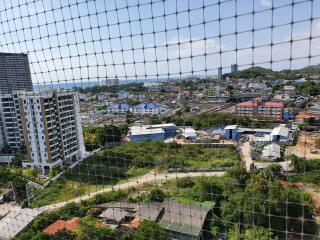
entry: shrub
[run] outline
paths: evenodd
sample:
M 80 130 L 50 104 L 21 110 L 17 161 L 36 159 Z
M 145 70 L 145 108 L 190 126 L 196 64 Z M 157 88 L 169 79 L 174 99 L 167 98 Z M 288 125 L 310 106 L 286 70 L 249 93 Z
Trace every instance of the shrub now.
M 166 195 L 163 190 L 162 190 L 158 188 L 155 188 L 151 190 L 149 194 L 149 201 L 159 202 L 163 202 L 166 196 Z
M 159 240 L 168 240 L 170 239 L 167 232 L 159 226 L 156 222 L 150 221 L 143 221 L 138 228 L 133 234 L 133 238 L 132 239 L 137 240 L 144 240 L 148 239 Z M 126 239 L 131 239 L 127 237 Z
M 180 188 L 189 188 L 193 187 L 195 183 L 194 182 L 191 177 L 184 177 L 186 178 L 181 178 L 176 180 L 176 186 Z
M 99 216 L 102 212 L 103 211 L 99 208 L 92 208 L 88 210 L 86 214 L 86 215 L 90 216 L 95 217 Z

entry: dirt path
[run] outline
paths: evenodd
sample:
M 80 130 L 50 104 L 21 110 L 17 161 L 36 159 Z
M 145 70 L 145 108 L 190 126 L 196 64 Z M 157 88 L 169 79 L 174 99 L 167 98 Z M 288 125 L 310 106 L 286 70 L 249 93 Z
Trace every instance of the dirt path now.
M 99 191 L 95 192 L 76 198 L 66 201 L 54 204 L 32 209 L 28 208 L 21 209 L 21 206 L 0 205 L 0 213 L 8 215 L 0 220 L 0 239 L 9 239 L 14 237 L 38 215 L 45 211 L 53 210 L 64 206 L 69 203 L 75 202 L 77 203 L 83 200 L 91 198 L 99 194 L 109 192 L 113 190 L 125 190 L 131 187 L 137 187 L 147 183 L 155 182 L 160 183 L 169 180 L 181 178 L 189 176 L 193 177 L 200 176 L 221 176 L 225 174 L 225 172 L 203 172 L 181 173 L 172 173 L 168 174 L 162 173 L 156 173 L 154 170 L 144 175 L 135 179 L 132 179 L 125 183 L 121 183 L 104 189 Z M 17 216 L 21 216 L 18 222 L 17 221 Z M 7 214 L 8 211 L 11 214 Z
M 245 164 L 247 171 L 250 171 L 250 166 L 253 162 L 251 155 L 251 151 L 252 147 L 251 148 L 250 143 L 248 140 L 247 142 L 241 143 L 240 146 L 240 150 L 241 162 L 242 160 Z
M 138 178 L 130 180 L 128 182 L 115 185 L 83 196 L 66 201 L 54 204 L 41 207 L 36 210 L 45 211 L 51 210 L 62 207 L 67 204 L 72 202 L 76 202 L 76 203 L 93 197 L 99 194 L 103 193 L 110 192 L 113 190 L 125 190 L 132 187 L 137 187 L 142 185 L 146 183 L 155 182 L 160 183 L 164 181 L 191 176 L 191 177 L 202 176 L 220 176 L 224 175 L 225 172 L 202 172 L 180 173 L 160 174 L 153 171 L 150 172 Z

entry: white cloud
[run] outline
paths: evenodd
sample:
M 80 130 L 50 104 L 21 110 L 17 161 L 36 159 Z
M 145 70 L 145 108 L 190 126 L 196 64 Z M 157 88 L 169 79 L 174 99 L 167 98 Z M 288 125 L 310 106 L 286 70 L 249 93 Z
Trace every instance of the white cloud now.
M 177 47 L 175 51 L 170 53 L 172 55 L 178 57 L 178 56 L 183 57 L 190 57 L 196 55 L 202 55 L 214 53 L 219 53 L 221 47 L 221 51 L 223 51 L 226 47 L 227 46 L 223 44 L 219 44 L 217 40 L 213 39 L 203 39 L 195 38 L 189 39 L 185 38 L 178 40 L 176 37 L 175 39 L 169 40 L 168 43 L 169 46 L 175 45 L 178 46 L 177 44 L 180 43 L 180 51 L 178 47 Z
M 316 25 L 315 29 L 315 33 L 318 34 L 320 34 L 320 23 L 319 21 Z
M 260 3 L 263 7 L 271 7 L 272 3 L 271 4 L 271 0 L 261 0 Z

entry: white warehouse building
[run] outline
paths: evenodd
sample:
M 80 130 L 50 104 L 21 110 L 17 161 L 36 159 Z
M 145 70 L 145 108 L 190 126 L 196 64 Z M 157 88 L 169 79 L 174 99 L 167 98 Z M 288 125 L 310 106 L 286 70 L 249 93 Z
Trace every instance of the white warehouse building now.
M 45 91 L 43 92 L 30 92 L 20 91 L 10 94 L 0 95 L 0 109 L 1 113 L 0 118 L 0 148 L 4 146 L 8 146 L 15 149 L 25 146 L 27 154 L 27 159 L 23 159 L 22 165 L 25 167 L 34 167 L 39 169 L 45 175 L 54 165 L 60 165 L 64 162 L 72 162 L 83 158 L 85 152 L 80 112 L 78 93 L 72 92 Z

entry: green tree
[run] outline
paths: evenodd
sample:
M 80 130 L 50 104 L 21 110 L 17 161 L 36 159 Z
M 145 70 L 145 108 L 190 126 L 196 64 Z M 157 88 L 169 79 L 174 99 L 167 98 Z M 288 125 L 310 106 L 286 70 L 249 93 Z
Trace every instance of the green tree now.
M 132 112 L 128 111 L 126 113 L 126 124 L 132 124 L 134 121 L 134 116 Z
M 168 233 L 157 224 L 156 222 L 152 221 L 143 221 L 137 229 L 133 234 L 133 239 L 136 240 L 144 240 L 148 239 L 157 240 L 168 240 L 170 239 Z
M 68 220 L 74 217 L 82 217 L 86 215 L 87 210 L 85 206 L 82 206 L 73 202 L 67 204 L 59 210 L 58 214 L 60 217 L 60 218 L 64 220 Z
M 53 223 L 57 220 L 58 220 L 58 215 L 54 213 L 43 213 L 35 218 L 31 226 L 31 230 L 32 229 L 35 231 L 41 231 L 46 227 Z
M 13 190 L 14 188 L 15 198 L 16 202 L 21 203 L 27 198 L 26 186 L 27 182 L 22 176 L 18 175 L 13 177 L 12 182 Z
M 100 145 L 103 146 L 108 142 L 120 142 L 121 140 L 122 134 L 121 129 L 116 126 L 112 125 L 105 125 L 104 127 L 99 129 L 97 132 L 97 140 Z
M 276 236 L 274 236 L 274 234 L 268 230 L 264 228 L 256 227 L 255 228 L 246 230 L 244 236 L 245 239 L 250 240 L 257 240 L 255 239 L 264 240 L 276 240 L 279 238 Z
M 18 151 L 14 153 L 14 156 L 12 160 L 12 164 L 15 166 L 21 167 L 22 166 L 23 154 L 22 156 L 21 152 L 18 152 Z
M 63 229 L 59 231 L 54 235 L 55 240 L 72 240 L 76 239 L 76 235 L 72 232 L 65 229 Z
M 116 236 L 114 231 L 109 228 L 99 227 L 99 223 L 98 222 L 95 218 L 88 216 L 85 217 L 79 220 L 79 223 L 76 229 L 76 233 L 77 237 L 78 240 L 109 240 L 116 239 Z
M 305 171 L 305 161 L 306 163 L 305 159 L 298 157 L 295 155 L 291 155 L 291 162 L 290 166 L 294 166 L 293 167 L 296 172 L 301 173 Z
M 237 179 L 236 180 L 240 187 L 244 187 L 244 185 L 249 178 L 249 175 L 246 169 L 243 165 L 240 164 L 227 170 L 227 176 L 231 177 L 235 179 Z
M 50 177 L 54 177 L 55 176 L 62 170 L 60 165 L 56 165 L 52 167 L 49 174 Z
M 33 236 L 31 240 L 56 240 L 54 236 L 47 233 L 42 232 L 38 232 L 35 236 Z
M 244 234 L 243 232 L 242 234 L 240 228 L 237 224 L 236 226 L 229 230 L 228 235 L 228 240 L 237 240 L 241 239 L 248 240 L 276 240 L 279 238 L 276 236 L 274 236 L 274 234 L 268 230 L 264 228 L 258 227 L 253 228 L 245 230 Z

